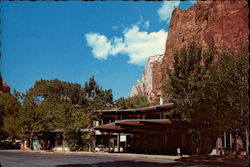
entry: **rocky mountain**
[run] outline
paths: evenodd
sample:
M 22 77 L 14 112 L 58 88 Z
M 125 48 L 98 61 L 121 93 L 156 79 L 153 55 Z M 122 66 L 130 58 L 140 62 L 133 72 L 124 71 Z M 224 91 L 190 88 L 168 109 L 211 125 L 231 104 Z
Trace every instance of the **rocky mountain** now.
M 150 90 L 145 88 L 152 88 L 148 94 L 151 103 L 157 102 L 162 93 L 160 89 L 161 86 L 167 79 L 166 69 L 171 67 L 173 63 L 173 50 L 179 50 L 194 41 L 204 49 L 207 49 L 209 44 L 213 41 L 218 51 L 225 47 L 229 47 L 235 51 L 239 51 L 242 46 L 249 46 L 248 35 L 249 35 L 248 18 L 248 13 L 249 11 L 247 1 L 241 0 L 232 0 L 230 1 L 200 1 L 195 5 L 186 10 L 182 10 L 177 8 L 173 11 L 166 43 L 165 52 L 160 61 L 152 62 L 151 60 L 150 64 L 154 64 L 154 70 L 148 70 L 148 64 L 142 77 L 146 76 L 152 79 L 147 79 L 151 82 L 145 82 L 143 79 L 140 85 L 144 85 L 145 89 L 141 89 L 147 92 Z
M 2 78 L 0 74 L 0 93 L 10 93 L 10 88 L 7 84 Z
M 142 75 L 142 79 L 137 81 L 137 85 L 135 85 L 132 87 L 131 96 L 140 95 L 147 96 L 149 101 L 152 103 L 154 103 L 156 99 L 154 98 L 157 97 L 158 97 L 161 92 L 159 83 L 161 83 L 162 76 L 161 67 L 161 62 L 163 58 L 164 55 L 154 55 L 156 56 L 152 56 L 148 59 L 144 73 Z

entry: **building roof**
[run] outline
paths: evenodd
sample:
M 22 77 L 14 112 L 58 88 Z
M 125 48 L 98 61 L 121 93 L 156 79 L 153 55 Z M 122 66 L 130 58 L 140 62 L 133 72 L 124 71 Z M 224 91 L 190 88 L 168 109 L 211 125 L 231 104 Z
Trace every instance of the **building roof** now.
M 135 109 L 121 109 L 105 110 L 100 110 L 96 112 L 107 113 L 124 113 L 133 112 L 131 113 L 136 112 L 147 112 L 158 111 L 162 111 L 170 109 L 175 107 L 175 104 L 174 103 L 170 103 L 166 104 L 158 105 L 147 107 Z
M 24 131 L 24 133 L 57 133 L 70 132 L 62 129 L 54 129 L 52 130 L 42 130 L 38 131 L 38 130 Z M 82 132 L 88 132 L 92 130 L 93 129 L 80 129 L 77 131 Z
M 116 121 L 112 123 L 107 124 L 95 127 L 93 128 L 96 130 L 98 130 L 108 132 L 127 132 L 132 133 L 132 131 L 138 129 L 148 127 L 150 127 L 155 126 L 153 127 L 165 126 L 173 123 L 174 122 L 169 119 L 128 119 L 126 120 Z

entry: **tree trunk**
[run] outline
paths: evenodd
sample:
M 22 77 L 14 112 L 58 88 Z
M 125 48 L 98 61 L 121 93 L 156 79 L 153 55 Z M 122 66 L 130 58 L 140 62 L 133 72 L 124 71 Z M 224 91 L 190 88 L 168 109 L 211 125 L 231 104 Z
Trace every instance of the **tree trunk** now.
M 238 138 L 237 131 L 235 131 L 234 138 L 235 147 L 234 148 L 235 154 L 235 158 L 239 157 L 238 156 L 239 148 L 238 147 L 238 143 L 237 136 Z

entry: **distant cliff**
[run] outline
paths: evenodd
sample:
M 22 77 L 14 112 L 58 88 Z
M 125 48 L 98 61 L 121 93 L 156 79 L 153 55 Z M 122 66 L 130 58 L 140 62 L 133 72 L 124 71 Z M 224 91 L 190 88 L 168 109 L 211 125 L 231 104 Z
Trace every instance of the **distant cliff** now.
M 10 93 L 10 88 L 4 80 L 2 78 L 0 73 L 0 93 Z
M 131 96 L 140 95 L 142 95 L 147 96 L 150 103 L 157 103 L 154 101 L 158 99 L 154 98 L 159 96 L 158 93 L 161 92 L 159 83 L 161 82 L 162 76 L 161 67 L 161 63 L 163 56 L 164 55 L 156 55 L 149 57 L 149 58 L 146 65 L 144 73 L 143 72 L 141 81 L 137 80 L 137 85 L 135 85 L 132 87 Z
M 171 68 L 174 60 L 173 55 L 173 50 L 179 50 L 193 41 L 200 45 L 203 49 L 207 49 L 209 44 L 213 42 L 218 50 L 220 50 L 225 46 L 229 47 L 235 51 L 239 51 L 242 46 L 249 46 L 248 35 L 249 35 L 248 18 L 248 13 L 249 11 L 247 1 L 242 0 L 240 1 L 200 1 L 192 7 L 186 10 L 182 10 L 177 8 L 173 11 L 170 24 L 168 35 L 166 42 L 165 52 L 160 61 L 156 60 L 156 62 L 149 60 L 153 67 L 147 67 L 150 65 L 147 64 L 143 77 L 147 76 L 148 80 L 142 79 L 141 85 L 146 88 L 142 89 L 149 98 L 151 103 L 157 102 L 162 93 L 160 89 L 162 85 L 168 78 L 166 71 L 167 68 Z

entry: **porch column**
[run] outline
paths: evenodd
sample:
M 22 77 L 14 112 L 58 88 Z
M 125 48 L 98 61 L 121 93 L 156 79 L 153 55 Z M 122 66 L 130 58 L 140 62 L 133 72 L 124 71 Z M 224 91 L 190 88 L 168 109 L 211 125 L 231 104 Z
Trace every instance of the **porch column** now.
M 249 133 L 248 135 L 248 129 L 246 129 L 246 153 L 249 153 L 249 147 L 248 149 L 249 145 L 249 140 L 248 142 L 249 136 L 248 137 Z
M 127 134 L 125 134 L 125 146 L 124 150 L 126 151 L 127 147 Z
M 232 133 L 229 134 L 230 145 L 230 149 L 232 149 Z
M 120 151 L 120 133 L 118 133 L 117 138 L 117 142 L 118 154 Z
M 181 144 L 183 148 L 186 146 L 186 137 L 184 133 L 182 133 L 181 136 Z
M 141 119 L 145 119 L 145 114 L 142 114 L 141 117 Z
M 103 132 L 101 132 L 101 144 L 104 145 Z
M 62 133 L 62 150 L 64 150 L 64 133 Z
M 92 152 L 95 152 L 96 144 L 96 135 L 95 133 L 94 139 L 92 141 Z
M 108 133 L 108 152 L 110 152 L 110 133 Z
M 163 119 L 164 117 L 164 116 L 163 112 L 160 112 L 160 119 Z
M 224 132 L 224 148 L 226 148 L 226 132 Z

